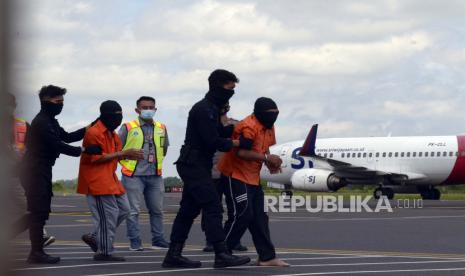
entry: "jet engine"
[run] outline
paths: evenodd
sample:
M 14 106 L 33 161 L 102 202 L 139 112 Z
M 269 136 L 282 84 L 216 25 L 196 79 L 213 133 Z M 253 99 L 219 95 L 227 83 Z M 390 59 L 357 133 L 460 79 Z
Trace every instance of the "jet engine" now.
M 307 191 L 318 192 L 325 192 L 336 191 L 346 185 L 344 180 L 334 175 L 334 172 L 326 170 L 318 169 L 314 169 L 303 169 L 296 171 L 293 175 L 291 179 L 292 187 L 295 189 Z

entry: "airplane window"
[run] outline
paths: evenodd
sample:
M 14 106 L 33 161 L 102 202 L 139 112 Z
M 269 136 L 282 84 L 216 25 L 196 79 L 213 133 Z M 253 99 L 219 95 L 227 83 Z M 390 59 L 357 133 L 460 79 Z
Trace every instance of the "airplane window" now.
M 449 156 L 452 157 L 453 156 L 453 152 L 449 152 Z
M 407 152 L 406 155 L 406 157 L 410 157 L 410 152 Z
M 361 153 L 358 153 L 357 156 L 359 159 L 361 157 Z
M 465 151 L 462 151 L 461 154 L 462 158 L 463 157 L 465 156 Z
M 392 157 L 392 152 L 389 152 L 388 155 L 388 157 Z
M 325 152 L 324 157 L 327 158 L 327 153 L 326 154 Z
M 398 152 L 395 152 L 394 157 L 398 157 Z
M 345 157 L 345 153 L 342 153 L 341 156 L 341 158 L 344 158 Z
M 379 157 L 379 152 L 377 152 L 376 155 L 376 157 Z
M 441 157 L 441 153 L 439 152 L 438 151 L 436 156 L 438 157 Z
M 373 156 L 373 155 L 370 151 L 369 156 L 371 159 Z
M 352 158 L 355 158 L 356 157 L 356 153 L 352 153 Z
M 446 157 L 447 156 L 447 152 L 443 152 L 443 156 Z
M 416 152 L 413 152 L 412 155 L 412 157 L 416 157 Z
M 422 157 L 423 152 L 419 152 L 418 156 L 421 157 Z
M 333 153 L 330 153 L 330 158 L 333 158 Z
M 401 153 L 400 157 L 404 157 L 404 152 L 401 152 Z
M 431 157 L 434 157 L 435 156 L 434 152 L 431 152 Z
M 458 152 L 455 152 L 455 156 L 458 156 Z
M 386 157 L 386 152 L 383 152 L 383 153 L 382 157 Z
M 428 152 L 425 152 L 425 157 L 428 157 Z
M 363 153 L 363 156 L 364 158 L 367 157 L 367 153 Z

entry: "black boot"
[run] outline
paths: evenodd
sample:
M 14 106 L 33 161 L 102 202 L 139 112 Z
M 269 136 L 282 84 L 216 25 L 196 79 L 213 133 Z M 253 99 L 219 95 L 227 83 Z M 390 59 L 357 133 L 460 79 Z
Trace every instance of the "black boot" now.
M 28 263 L 35 264 L 54 264 L 59 262 L 60 261 L 60 257 L 53 257 L 49 255 L 42 251 L 32 251 L 29 256 L 27 260 Z
M 213 244 L 215 252 L 215 257 L 214 268 L 222 268 L 226 267 L 239 266 L 250 262 L 251 261 L 249 257 L 245 256 L 238 256 L 232 255 L 228 249 L 227 248 L 224 242 Z
M 201 262 L 199 261 L 194 261 L 190 260 L 187 258 L 182 256 L 181 253 L 184 246 L 184 244 L 182 243 L 177 243 L 171 242 L 170 245 L 169 249 L 162 264 L 162 267 L 167 268 L 196 268 L 201 267 Z
M 207 240 L 205 247 L 203 248 L 203 252 L 214 252 L 213 245 L 209 242 Z

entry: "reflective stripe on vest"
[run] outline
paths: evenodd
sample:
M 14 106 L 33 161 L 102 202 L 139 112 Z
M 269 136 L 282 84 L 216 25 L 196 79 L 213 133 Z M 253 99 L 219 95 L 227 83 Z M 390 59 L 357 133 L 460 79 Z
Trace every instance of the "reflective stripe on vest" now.
M 18 152 L 20 154 L 24 154 L 26 148 L 25 145 L 25 140 L 27 129 L 27 124 L 25 120 L 17 118 L 15 118 L 14 129 L 15 144 L 15 148 Z
M 154 122 L 154 131 L 153 136 L 156 154 L 157 168 L 157 175 L 162 176 L 162 166 L 164 158 L 164 148 L 165 144 L 166 130 L 165 125 L 159 122 Z M 144 142 L 144 135 L 141 127 L 138 120 L 134 120 L 125 124 L 127 129 L 127 133 L 126 142 L 122 150 L 133 149 L 142 149 Z M 136 169 L 138 161 L 136 160 L 129 160 L 125 159 L 119 161 L 122 166 L 122 173 L 127 176 L 132 176 Z

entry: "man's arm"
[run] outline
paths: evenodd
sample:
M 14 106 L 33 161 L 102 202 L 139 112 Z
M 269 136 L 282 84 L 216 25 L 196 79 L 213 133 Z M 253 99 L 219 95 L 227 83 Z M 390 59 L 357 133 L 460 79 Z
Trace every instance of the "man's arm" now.
M 217 129 L 218 125 L 218 118 L 211 112 L 207 110 L 202 109 L 197 111 L 193 114 L 195 117 L 196 127 L 201 137 L 202 141 L 205 145 L 209 145 L 212 149 L 224 152 L 228 152 L 234 147 L 239 146 L 239 141 L 220 137 Z
M 97 164 L 105 163 L 111 161 L 115 159 L 124 159 L 139 160 L 143 159 L 144 155 L 143 154 L 143 150 L 129 149 L 127 150 L 114 152 L 112 153 L 105 153 L 93 155 L 91 157 L 91 162 Z M 92 132 L 87 132 L 84 138 L 84 145 L 97 145 L 104 149 L 104 144 L 100 137 Z
M 120 151 L 118 152 L 105 154 L 105 153 L 101 155 L 97 159 L 92 162 L 98 164 L 99 164 L 108 162 L 114 160 L 112 159 L 116 159 L 120 160 L 122 159 L 137 160 L 143 160 L 144 158 L 144 153 L 142 149 L 139 150 L 135 149 L 129 149 L 127 150 Z
M 256 136 L 256 132 L 253 128 L 246 126 L 240 129 L 241 140 L 242 139 L 246 140 L 251 143 L 250 148 L 242 148 L 237 151 L 237 156 L 244 160 L 264 162 L 267 167 L 271 170 L 276 170 L 274 169 L 281 167 L 282 161 L 280 157 L 276 155 L 271 155 L 268 150 L 264 154 L 251 150 Z
M 60 125 L 59 129 L 60 133 L 59 134 L 60 139 L 66 143 L 71 143 L 79 141 L 83 139 L 86 131 L 86 127 L 79 129 L 73 132 L 67 133 L 69 132 L 65 131 Z
M 118 132 L 118 135 L 122 143 L 123 147 L 123 149 L 126 143 L 128 131 L 126 125 L 127 124 L 123 124 L 120 128 Z
M 50 147 L 50 150 L 56 153 L 60 153 L 71 156 L 77 157 L 81 155 L 82 149 L 81 147 L 77 147 L 69 145 L 63 142 L 60 137 L 60 133 L 57 133 L 56 128 L 54 127 L 52 122 L 41 121 L 37 123 L 39 124 L 37 128 L 42 139 L 47 142 Z M 31 139 L 35 139 L 32 136 Z
M 169 141 L 168 132 L 166 126 L 165 127 L 165 142 L 163 150 L 164 150 L 164 156 L 168 155 L 167 154 L 168 149 L 169 145 Z

